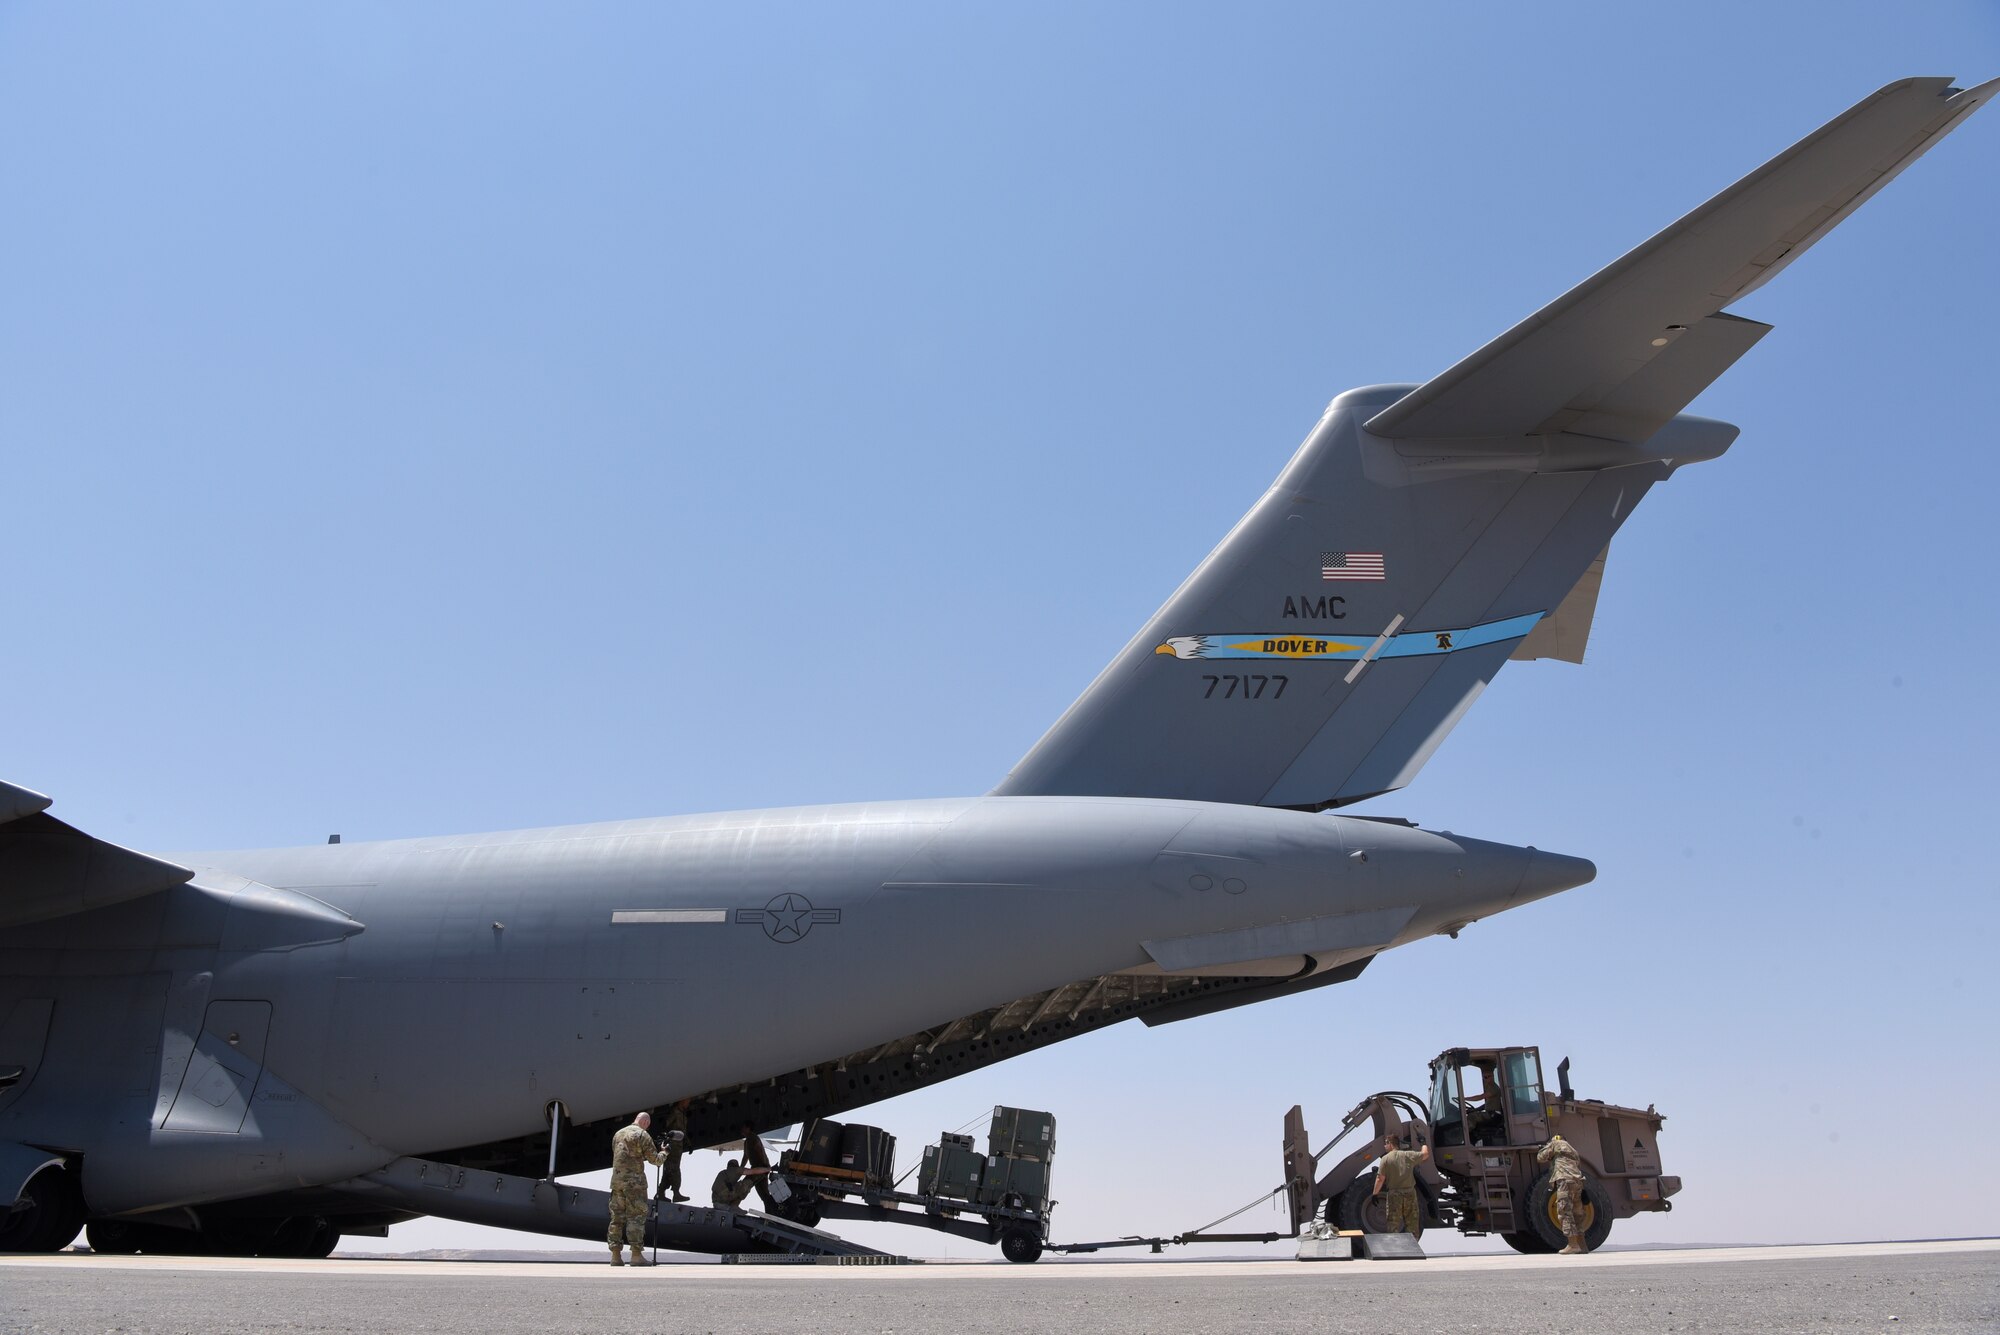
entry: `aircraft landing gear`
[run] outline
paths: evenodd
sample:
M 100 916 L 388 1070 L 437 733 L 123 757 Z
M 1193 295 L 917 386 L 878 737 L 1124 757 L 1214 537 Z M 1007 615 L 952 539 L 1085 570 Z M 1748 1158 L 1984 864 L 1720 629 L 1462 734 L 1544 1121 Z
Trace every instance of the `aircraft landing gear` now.
M 213 1254 L 295 1259 L 317 1259 L 329 1256 L 341 1237 L 338 1228 L 331 1221 L 315 1216 L 293 1216 L 280 1218 L 226 1220 L 208 1224 L 203 1233 Z
M 0 1252 L 55 1252 L 69 1246 L 83 1228 L 86 1211 L 74 1173 L 66 1168 L 52 1167 L 43 1169 L 30 1179 L 10 1209 L 0 1212 Z
M 86 1235 L 93 1252 L 109 1255 L 208 1255 L 320 1260 L 330 1255 L 342 1236 L 336 1223 L 318 1216 L 294 1216 L 275 1219 L 208 1219 L 200 1231 L 113 1219 L 90 1221 Z

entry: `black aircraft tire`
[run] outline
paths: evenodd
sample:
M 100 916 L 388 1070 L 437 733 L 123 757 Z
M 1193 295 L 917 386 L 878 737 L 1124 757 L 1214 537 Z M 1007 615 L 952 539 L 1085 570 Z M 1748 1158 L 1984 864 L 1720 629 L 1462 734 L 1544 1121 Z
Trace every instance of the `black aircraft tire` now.
M 319 1219 L 314 1233 L 301 1254 L 308 1259 L 324 1259 L 330 1256 L 340 1242 L 342 1236 L 337 1226 L 327 1219 Z
M 203 1217 L 201 1231 L 185 1243 L 191 1253 L 205 1252 L 212 1255 L 232 1257 L 273 1256 L 281 1254 L 273 1250 L 278 1221 L 241 1218 L 215 1218 Z
M 133 1225 L 117 1220 L 93 1220 L 86 1224 L 85 1236 L 92 1253 L 107 1255 L 136 1255 L 141 1247 L 139 1232 Z
M 1042 1240 L 1032 1232 L 1014 1227 L 1001 1235 L 1000 1246 L 1003 1254 L 1009 1262 L 1026 1264 L 1037 1261 L 1043 1249 Z
M 1342 1192 L 1338 1202 L 1338 1228 L 1357 1229 L 1370 1234 L 1388 1233 L 1386 1204 L 1373 1191 L 1375 1174 L 1370 1173 L 1360 1176 Z M 1418 1192 L 1420 1218 L 1415 1236 L 1421 1237 L 1427 1220 L 1433 1215 L 1425 1192 L 1420 1188 Z
M 1527 1221 L 1529 1228 L 1546 1244 L 1548 1252 L 1559 1252 L 1568 1246 L 1568 1241 L 1556 1225 L 1553 1178 L 1545 1173 L 1531 1186 L 1527 1199 Z M 1585 1252 L 1594 1252 L 1608 1237 L 1613 1222 L 1610 1199 L 1604 1187 L 1593 1177 L 1585 1174 L 1582 1204 Z
M 1548 1255 L 1552 1250 L 1537 1233 L 1531 1229 L 1517 1232 L 1501 1233 L 1501 1238 L 1513 1250 L 1526 1255 Z
M 41 1170 L 25 1184 L 13 1210 L 0 1216 L 0 1252 L 57 1252 L 69 1246 L 84 1228 L 86 1211 L 72 1174 L 58 1167 Z
M 116 1220 L 97 1220 L 87 1225 L 87 1236 L 94 1252 L 117 1255 L 207 1255 L 212 1251 L 204 1235 L 197 1232 L 158 1225 Z M 101 1235 L 105 1241 L 101 1247 L 97 1241 Z
M 244 1239 L 259 1256 L 308 1260 L 316 1255 L 314 1249 L 325 1221 L 313 1216 L 295 1216 L 262 1223 Z

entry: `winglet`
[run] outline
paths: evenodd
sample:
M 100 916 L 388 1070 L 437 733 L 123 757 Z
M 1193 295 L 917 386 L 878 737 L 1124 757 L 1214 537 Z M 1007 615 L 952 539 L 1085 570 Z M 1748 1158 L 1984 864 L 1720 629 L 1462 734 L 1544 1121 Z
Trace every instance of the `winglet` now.
M 45 813 L 52 801 L 44 794 L 0 782 L 0 928 L 21 925 L 116 904 L 170 889 L 191 879 L 193 870 L 94 838 Z
M 38 792 L 0 781 L 0 825 L 46 810 L 52 803 L 52 799 Z

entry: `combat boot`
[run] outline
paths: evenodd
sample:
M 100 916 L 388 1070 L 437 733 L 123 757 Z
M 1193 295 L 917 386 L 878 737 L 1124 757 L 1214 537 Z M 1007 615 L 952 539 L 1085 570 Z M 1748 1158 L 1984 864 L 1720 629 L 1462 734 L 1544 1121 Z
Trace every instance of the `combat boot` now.
M 621 1256 L 621 1249 L 617 1247 L 612 1247 L 610 1263 L 613 1266 L 623 1266 L 624 1262 Z
M 1558 1255 L 1586 1254 L 1583 1235 L 1579 1233 L 1567 1233 L 1568 1245 L 1560 1251 Z
M 653 1264 L 644 1254 L 639 1247 L 630 1247 L 631 1259 L 630 1264 L 634 1266 L 647 1266 Z

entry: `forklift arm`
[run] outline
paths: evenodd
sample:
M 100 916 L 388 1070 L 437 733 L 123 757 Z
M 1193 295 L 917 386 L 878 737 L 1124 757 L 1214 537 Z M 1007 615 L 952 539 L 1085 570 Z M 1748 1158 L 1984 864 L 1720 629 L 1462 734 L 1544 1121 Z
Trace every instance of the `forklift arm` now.
M 1306 1143 L 1302 1117 L 1296 1107 L 1287 1115 L 1285 1149 L 1288 1200 L 1295 1232 L 1318 1215 L 1323 1203 L 1337 1199 L 1379 1155 L 1382 1142 L 1392 1134 L 1400 1139 L 1407 1134 L 1413 1146 L 1432 1144 L 1430 1109 L 1422 1098 L 1406 1091 L 1381 1091 L 1359 1102 L 1343 1119 L 1341 1133 L 1315 1154 L 1300 1153 Z M 1345 1137 L 1372 1120 L 1373 1137 L 1352 1151 L 1331 1170 L 1313 1181 L 1319 1162 Z M 1433 1159 L 1418 1166 L 1417 1175 L 1435 1194 L 1444 1184 Z

